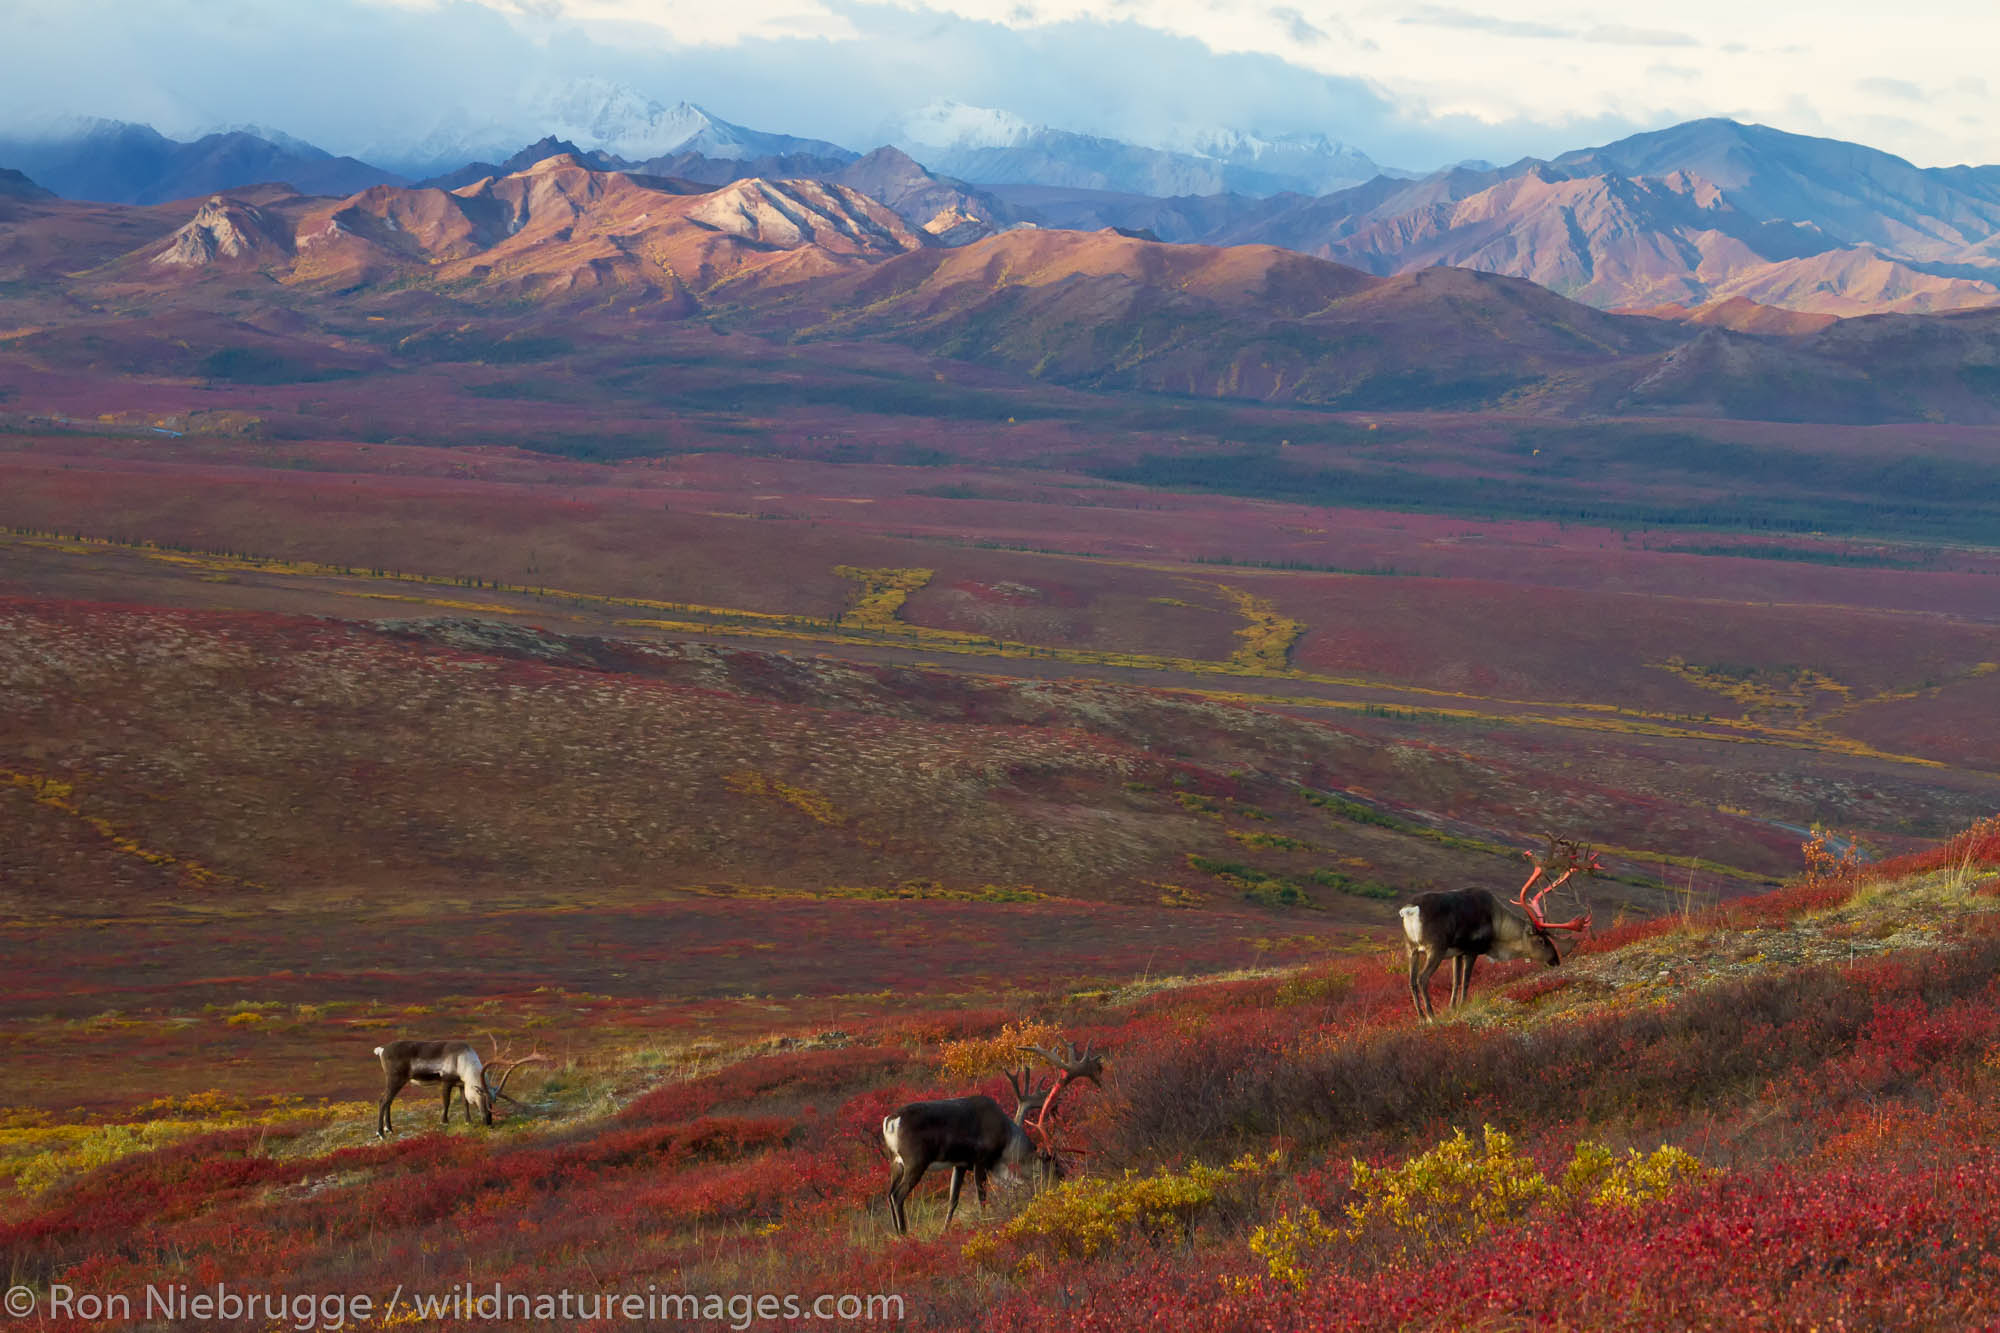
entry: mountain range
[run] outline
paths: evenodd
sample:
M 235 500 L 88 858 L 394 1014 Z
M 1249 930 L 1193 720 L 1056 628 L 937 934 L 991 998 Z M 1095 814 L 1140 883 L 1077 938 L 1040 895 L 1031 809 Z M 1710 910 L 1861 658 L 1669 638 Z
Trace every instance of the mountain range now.
M 1874 149 L 1723 120 L 1704 120 L 1543 161 L 1530 159 L 1503 168 L 1454 168 L 1412 181 L 1386 177 L 1317 198 L 1220 196 L 1165 198 L 1018 186 L 995 188 L 998 197 L 1057 226 L 1143 229 L 1168 240 L 1217 244 L 1274 244 L 1387 275 L 1447 264 L 1525 278 L 1606 310 L 1697 309 L 1735 301 L 1817 314 L 1920 313 L 2000 304 L 2000 168 L 1922 169 Z
M 565 140 L 549 137 L 528 146 L 499 163 L 477 162 L 420 183 L 425 187 L 453 191 L 485 180 L 528 171 L 550 158 L 565 157 L 588 169 L 715 186 L 752 178 L 775 180 L 806 179 L 851 188 L 889 207 L 909 225 L 921 228 L 943 244 L 961 244 L 1023 221 L 1023 216 L 994 197 L 967 184 L 934 175 L 898 149 L 885 146 L 863 157 L 838 158 L 793 153 L 751 158 L 716 158 L 689 151 L 636 163 L 599 151 L 586 151 Z
M 52 373 L 140 337 L 117 357 L 167 373 L 202 363 L 200 348 L 240 343 L 277 364 L 362 374 L 376 346 L 490 346 L 495 337 L 575 339 L 665 323 L 749 337 L 755 346 L 892 346 L 1005 375 L 1011 381 L 1353 410 L 1510 410 L 1549 414 L 1679 415 L 1784 420 L 2000 422 L 2000 308 L 1839 320 L 1778 312 L 1743 301 L 1670 319 L 1603 312 L 1520 278 L 1442 265 L 1386 276 L 1275 246 L 1173 245 L 1132 233 L 993 226 L 957 216 L 954 189 L 890 149 L 849 165 L 850 181 L 743 179 L 719 185 L 597 168 L 568 152 L 454 189 L 380 185 L 337 199 L 266 186 L 153 208 L 85 204 L 45 197 L 16 182 L 0 223 L 0 278 L 18 298 L 21 328 L 6 346 Z M 903 209 L 918 216 L 945 198 L 944 217 L 915 225 L 876 195 L 915 186 Z M 145 309 L 141 326 L 115 312 Z
M 310 144 L 272 131 L 235 129 L 208 134 L 188 143 L 167 138 L 148 126 L 104 119 L 67 121 L 31 135 L 0 135 L 0 165 L 23 173 L 62 197 L 103 202 L 148 204 L 192 197 L 262 182 L 283 182 L 305 192 L 340 195 L 380 183 L 405 183 L 399 175 L 351 157 L 336 156 Z
M 810 179 L 862 190 L 929 235 L 960 244 L 1018 225 L 1090 231 L 1109 227 L 1170 242 L 1274 245 L 1388 276 L 1443 265 L 1521 277 L 1586 304 L 1766 333 L 1779 327 L 1761 309 L 1843 317 L 1871 313 L 1930 313 L 2000 304 L 2000 167 L 1921 168 L 1867 147 L 1711 118 L 1541 160 L 1459 166 L 1413 179 L 1325 137 L 1196 132 L 1167 147 L 1149 147 L 1051 129 L 993 109 L 934 102 L 890 130 L 899 145 L 863 155 L 824 140 L 749 129 L 686 103 L 663 105 L 601 80 L 538 93 L 523 113 L 559 130 L 526 147 L 468 157 L 481 135 L 444 126 L 398 149 L 397 171 L 333 154 L 280 133 L 245 126 L 178 143 L 144 126 L 107 121 L 74 121 L 49 134 L 0 138 L 0 164 L 67 198 L 146 204 L 280 181 L 302 193 L 338 196 L 416 176 L 447 190 L 520 171 L 562 153 L 593 169 L 719 185 L 742 179 Z
M 1603 308 L 1696 305 L 1736 297 L 1790 309 L 1844 315 L 1894 310 L 1913 313 L 2000 303 L 2000 169 L 1922 169 L 1874 149 L 1712 118 L 1629 138 L 1607 146 L 1485 172 L 1456 169 L 1410 183 L 1384 179 L 1315 200 L 1273 201 L 1211 228 L 1204 241 L 1277 244 L 1385 273 L 1444 263 L 1510 273 Z

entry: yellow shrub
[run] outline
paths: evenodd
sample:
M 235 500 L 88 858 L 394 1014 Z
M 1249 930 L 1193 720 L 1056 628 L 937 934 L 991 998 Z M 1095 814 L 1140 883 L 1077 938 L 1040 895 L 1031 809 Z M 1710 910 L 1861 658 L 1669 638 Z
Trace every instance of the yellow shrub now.
M 1496 1225 L 1542 1209 L 1568 1205 L 1637 1211 L 1717 1172 L 1683 1150 L 1665 1145 L 1648 1155 L 1630 1149 L 1622 1159 L 1600 1143 L 1580 1141 L 1558 1184 L 1551 1184 L 1505 1133 L 1487 1125 L 1477 1145 L 1461 1129 L 1428 1151 L 1394 1167 L 1376 1168 L 1353 1162 L 1352 1189 L 1357 1198 L 1346 1207 L 1347 1226 L 1335 1227 L 1308 1205 L 1254 1229 L 1247 1246 L 1263 1262 L 1270 1279 L 1303 1289 L 1314 1253 L 1385 1233 L 1392 1245 L 1408 1253 L 1441 1243 L 1472 1243 Z
M 1037 1046 L 1054 1051 L 1062 1040 L 1062 1029 L 1052 1022 L 1024 1018 L 1006 1025 L 995 1037 L 966 1039 L 946 1043 L 940 1052 L 940 1072 L 948 1078 L 963 1079 L 1016 1070 L 1035 1061 L 1034 1057 L 1022 1053 L 1023 1046 Z
M 1200 1216 L 1214 1206 L 1220 1193 L 1234 1182 L 1278 1163 L 1277 1153 L 1264 1160 L 1246 1156 L 1221 1168 L 1196 1163 L 1179 1172 L 1163 1170 L 1144 1176 L 1128 1171 L 1117 1177 L 1088 1177 L 1064 1182 L 1042 1192 L 995 1234 L 975 1238 L 964 1249 L 973 1260 L 991 1259 L 1003 1241 L 1012 1241 L 1032 1251 L 1056 1259 L 1089 1258 L 1136 1235 L 1151 1241 L 1187 1239 Z
M 139 1119 L 216 1119 L 251 1114 L 252 1106 L 243 1099 L 212 1089 L 181 1095 L 160 1098 L 136 1107 L 132 1115 Z M 280 1103 L 294 1106 L 300 1100 L 296 1096 L 273 1100 L 273 1108 Z
M 334 1117 L 357 1120 L 374 1111 L 373 1103 L 305 1103 L 295 1096 L 271 1097 L 256 1105 L 214 1090 L 160 1099 L 135 1108 L 132 1123 L 52 1124 L 44 1113 L 0 1111 L 0 1188 L 9 1185 L 23 1196 L 37 1194 L 70 1177 L 138 1153 L 149 1152 L 194 1135 L 237 1127 L 323 1121 Z
M 1623 1159 L 1616 1158 L 1605 1146 L 1595 1143 L 1580 1143 L 1566 1169 L 1560 1190 L 1564 1196 L 1600 1207 L 1619 1207 L 1634 1212 L 1649 1203 L 1665 1199 L 1683 1187 L 1715 1173 L 1688 1152 L 1665 1144 L 1648 1155 L 1629 1149 Z
M 1301 1290 L 1307 1286 L 1306 1256 L 1309 1250 L 1324 1248 L 1343 1236 L 1341 1230 L 1327 1225 L 1317 1209 L 1307 1206 L 1292 1214 L 1282 1215 L 1274 1221 L 1253 1230 L 1248 1242 L 1250 1250 L 1265 1261 L 1271 1278 Z
M 865 568 L 840 565 L 834 567 L 834 574 L 863 584 L 863 589 L 855 604 L 839 621 L 840 625 L 876 629 L 907 629 L 898 619 L 898 613 L 910 594 L 926 585 L 934 575 L 931 569 Z
M 62 1135 L 44 1134 L 42 1150 L 29 1156 L 0 1158 L 0 1175 L 11 1176 L 14 1187 L 25 1195 L 42 1192 L 65 1177 L 101 1166 L 129 1155 L 158 1148 L 197 1131 L 196 1127 L 178 1122 L 157 1122 L 143 1125 L 114 1124 L 68 1128 L 77 1132 Z
M 1471 1242 L 1497 1223 L 1523 1214 L 1550 1193 L 1550 1187 L 1533 1161 L 1518 1153 L 1510 1136 L 1488 1125 L 1477 1148 L 1462 1130 L 1425 1153 L 1395 1168 L 1377 1169 L 1355 1160 L 1351 1187 L 1360 1198 L 1346 1209 L 1352 1224 L 1348 1235 L 1357 1236 L 1372 1224 L 1385 1223 L 1410 1246 L 1421 1246 L 1444 1240 Z
M 1330 1003 L 1350 995 L 1354 985 L 1354 977 L 1350 972 L 1321 969 L 1295 974 L 1280 984 L 1274 998 L 1278 1006 L 1289 1006 L 1313 1003 Z
M 1290 669 L 1289 656 L 1293 645 L 1306 629 L 1304 623 L 1278 615 L 1273 601 L 1232 586 L 1216 584 L 1217 590 L 1232 603 L 1248 623 L 1234 632 L 1241 644 L 1229 659 L 1232 665 L 1254 672 L 1284 673 Z

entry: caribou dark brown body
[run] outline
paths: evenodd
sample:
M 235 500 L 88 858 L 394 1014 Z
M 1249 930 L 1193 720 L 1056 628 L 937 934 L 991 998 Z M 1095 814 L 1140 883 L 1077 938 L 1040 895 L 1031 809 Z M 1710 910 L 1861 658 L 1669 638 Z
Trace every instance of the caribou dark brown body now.
M 905 1202 L 931 1165 L 948 1165 L 952 1170 L 946 1226 L 955 1214 L 966 1172 L 971 1172 L 982 1209 L 987 1201 L 986 1180 L 990 1173 L 1003 1167 L 1016 1170 L 1034 1163 L 1050 1176 L 1061 1174 L 1053 1155 L 1038 1151 L 1022 1123 L 1030 1104 L 1026 1099 L 1011 1118 L 991 1096 L 974 1096 L 910 1103 L 882 1121 L 883 1138 L 893 1158 L 889 1200 L 892 1221 L 898 1234 L 908 1233 Z
M 1418 1016 L 1428 1021 L 1435 1017 L 1427 989 L 1432 975 L 1447 958 L 1453 963 L 1450 1008 L 1465 1001 L 1476 959 L 1486 955 L 1501 960 L 1529 957 L 1553 967 L 1560 963 L 1560 955 L 1547 929 L 1533 919 L 1515 914 L 1486 889 L 1426 893 L 1400 910 L 1409 964 L 1409 984 Z

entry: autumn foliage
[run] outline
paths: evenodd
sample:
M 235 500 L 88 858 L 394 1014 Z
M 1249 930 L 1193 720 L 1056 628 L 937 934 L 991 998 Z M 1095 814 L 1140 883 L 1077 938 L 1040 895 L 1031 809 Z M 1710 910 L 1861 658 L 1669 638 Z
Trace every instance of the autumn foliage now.
M 1366 955 L 1269 975 L 1043 1000 L 1029 1008 L 940 1008 L 926 1021 L 858 1009 L 849 1030 L 746 1046 L 663 1066 L 606 1050 L 539 1077 L 493 1129 L 412 1130 L 384 1144 L 365 1137 L 368 1108 L 204 1096 L 135 1102 L 123 1125 L 68 1126 L 19 1112 L 0 1131 L 5 1207 L 0 1242 L 20 1282 L 120 1288 L 167 1270 L 194 1281 L 326 1285 L 448 1281 L 905 1294 L 912 1327 L 953 1327 L 984 1312 L 1004 1326 L 1124 1329 L 1160 1319 L 1198 1330 L 1545 1324 L 1587 1328 L 1970 1326 L 2000 1318 L 1992 1260 L 2000 1240 L 2000 915 L 1971 890 L 1995 857 L 1986 826 L 1897 879 L 1814 866 L 1799 883 L 1713 922 L 1681 925 L 1571 957 L 1559 979 L 1503 968 L 1463 1021 L 1413 1027 L 1397 971 Z M 894 1241 L 881 1218 L 880 1118 L 911 1098 L 977 1088 L 994 1092 L 1021 1048 L 1062 1034 L 1115 1052 L 1104 1090 L 1068 1106 L 1086 1169 L 1040 1195 L 999 1189 L 991 1213 L 943 1234 L 920 1200 L 914 1239 Z M 1602 977 L 1649 975 L 1655 961 L 1710 969 L 1682 984 L 1604 989 Z M 1751 947 L 1822 952 L 1724 974 Z

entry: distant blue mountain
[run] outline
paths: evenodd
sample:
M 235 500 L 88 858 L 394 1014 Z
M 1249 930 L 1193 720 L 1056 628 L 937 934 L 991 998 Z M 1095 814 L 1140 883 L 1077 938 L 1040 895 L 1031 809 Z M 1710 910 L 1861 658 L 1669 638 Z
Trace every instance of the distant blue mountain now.
M 21 171 L 61 197 L 102 202 L 150 204 L 206 195 L 257 183 L 281 182 L 303 193 L 344 196 L 380 183 L 404 184 L 400 177 L 356 159 L 336 156 L 290 136 L 265 137 L 242 129 L 212 134 L 188 143 L 171 139 L 145 125 L 103 119 L 76 120 L 34 137 L 0 136 L 0 166 Z

